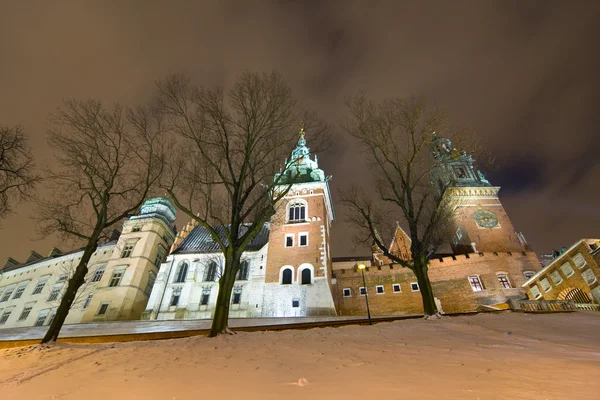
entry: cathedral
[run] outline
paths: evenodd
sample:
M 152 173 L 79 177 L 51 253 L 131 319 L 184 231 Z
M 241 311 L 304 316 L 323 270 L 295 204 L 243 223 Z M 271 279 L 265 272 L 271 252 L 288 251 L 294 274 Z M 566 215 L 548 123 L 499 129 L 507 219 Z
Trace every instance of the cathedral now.
M 380 315 L 417 314 L 423 312 L 417 279 L 411 271 L 391 262 L 375 248 L 370 256 L 332 258 L 330 250 L 330 228 L 335 217 L 328 178 L 319 166 L 317 158 L 310 153 L 302 130 L 291 159 L 299 160 L 287 176 L 280 177 L 282 184 L 293 183 L 275 217 L 265 225 L 244 254 L 231 299 L 230 318 L 354 315 L 367 315 L 365 298 L 368 294 L 372 314 Z M 431 173 L 432 183 L 458 199 L 455 214 L 455 233 L 451 240 L 451 252 L 437 255 L 430 261 L 429 274 L 439 311 L 447 313 L 470 312 L 485 309 L 503 309 L 509 299 L 523 299 L 527 296 L 521 285 L 541 268 L 538 257 L 528 246 L 522 234 L 516 233 L 499 199 L 499 187 L 492 185 L 476 167 L 472 156 L 454 149 L 449 139 L 434 136 L 432 151 L 439 167 Z M 188 319 L 211 318 L 217 298 L 218 282 L 224 263 L 223 257 L 205 229 L 190 222 L 178 234 L 165 263 L 161 266 L 142 319 Z M 409 255 L 410 239 L 398 225 L 394 250 L 405 255 Z M 358 267 L 361 263 L 365 265 L 365 281 Z

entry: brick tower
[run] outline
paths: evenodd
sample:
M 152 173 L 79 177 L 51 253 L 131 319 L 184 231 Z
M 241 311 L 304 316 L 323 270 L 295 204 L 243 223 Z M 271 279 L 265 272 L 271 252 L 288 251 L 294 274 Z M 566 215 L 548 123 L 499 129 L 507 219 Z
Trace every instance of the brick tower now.
M 456 199 L 456 206 L 454 218 L 455 226 L 455 231 L 451 241 L 451 246 L 454 253 L 459 254 L 478 252 L 517 252 L 530 250 L 522 234 L 516 232 L 498 196 L 500 187 L 491 185 L 482 172 L 475 168 L 475 161 L 471 155 L 453 148 L 450 139 L 438 137 L 434 132 L 434 138 L 432 144 L 432 152 L 437 164 L 431 175 L 432 183 L 441 191 L 445 191 L 445 195 L 452 196 Z
M 304 129 L 301 129 L 298 143 L 291 156 L 293 166 L 283 173 L 276 176 L 280 184 L 280 188 L 291 186 L 271 221 L 265 277 L 263 316 L 289 316 L 336 315 L 331 288 L 331 259 L 329 247 L 330 227 L 334 217 L 332 201 L 328 181 L 330 180 L 318 166 L 317 156 L 311 159 L 309 149 L 306 145 Z

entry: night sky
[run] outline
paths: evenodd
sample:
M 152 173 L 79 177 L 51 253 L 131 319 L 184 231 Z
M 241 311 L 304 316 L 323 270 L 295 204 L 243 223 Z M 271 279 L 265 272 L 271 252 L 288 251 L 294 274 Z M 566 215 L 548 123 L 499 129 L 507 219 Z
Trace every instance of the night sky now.
M 231 83 L 241 72 L 280 70 L 298 97 L 335 125 L 345 113 L 343 99 L 363 89 L 373 100 L 393 96 L 425 96 L 448 111 L 456 123 L 471 125 L 498 158 L 498 169 L 488 174 L 492 184 L 502 186 L 501 199 L 517 231 L 522 231 L 538 255 L 585 237 L 598 237 L 600 224 L 598 147 L 600 135 L 600 69 L 598 53 L 600 1 L 411 1 L 201 1 L 0 1 L 0 125 L 22 124 L 30 138 L 38 165 L 53 162 L 45 144 L 46 115 L 65 98 L 94 99 L 131 104 L 145 101 L 154 88 L 154 81 L 168 74 L 181 72 L 206 85 Z M 33 242 L 35 236 L 31 205 L 21 204 L 15 214 L 0 223 L 0 263 L 10 255 L 23 262 L 32 248 L 45 256 L 53 245 L 68 250 L 55 237 Z M 368 175 L 354 142 L 337 133 L 333 148 L 318 158 L 325 173 L 331 175 L 334 201 L 337 190 Z M 344 223 L 344 210 L 338 205 L 332 233 L 333 256 L 350 255 L 350 234 Z

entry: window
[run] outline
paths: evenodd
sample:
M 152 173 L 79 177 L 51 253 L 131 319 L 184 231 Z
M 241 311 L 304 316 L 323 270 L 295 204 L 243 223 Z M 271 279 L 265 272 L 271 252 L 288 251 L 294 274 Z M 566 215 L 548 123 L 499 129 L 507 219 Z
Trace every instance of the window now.
M 290 268 L 285 268 L 282 272 L 281 284 L 285 285 L 290 284 L 292 284 L 293 274 L 292 269 Z
M 300 304 L 299 300 L 292 300 L 292 307 L 295 308 L 299 308 L 299 304 Z
M 563 280 L 561 276 L 557 270 L 554 271 L 550 273 L 550 277 L 554 283 L 555 285 L 559 285 Z
M 308 233 L 300 233 L 299 236 L 299 246 L 302 247 L 306 247 L 308 244 Z
M 343 291 L 343 296 L 346 297 L 351 297 L 351 289 L 349 288 L 344 288 Z
M 562 265 L 561 266 L 560 268 L 567 278 L 571 277 L 575 272 L 574 270 L 569 262 L 567 262 Z
M 409 285 L 411 285 L 411 291 L 416 292 L 416 291 L 420 291 L 419 284 L 417 282 L 413 282 Z
M 155 262 L 154 261 L 155 266 L 160 267 L 160 266 L 164 259 L 164 249 L 160 246 L 159 245 L 156 257 Z
M 294 235 L 292 234 L 286 234 L 285 239 L 285 247 L 293 247 L 294 241 Z
M 82 309 L 87 309 L 87 308 L 89 305 L 93 296 L 94 295 L 89 295 L 84 302 L 83 305 Z
M 467 173 L 465 168 L 461 166 L 455 166 L 454 169 L 455 173 L 457 178 L 462 179 L 463 179 L 467 178 Z
M 303 285 L 308 284 L 312 284 L 312 271 L 308 268 L 306 268 L 302 270 L 301 275 L 301 284 Z
M 135 227 L 133 227 L 131 232 L 139 232 L 141 231 L 141 227 L 137 226 Z
M 170 303 L 169 305 L 172 306 L 177 306 L 179 302 L 181 294 L 181 288 L 178 288 L 173 291 Z
M 537 285 L 533 285 L 530 289 L 531 294 L 533 295 L 536 300 L 542 297 L 542 295 Z
M 215 281 L 217 274 L 217 269 L 218 267 L 216 262 L 212 261 L 206 270 L 204 281 Z
M 187 275 L 188 267 L 189 265 L 187 261 L 181 261 L 179 264 L 176 276 L 174 282 L 175 283 L 183 283 L 185 280 Z M 214 278 L 210 280 L 214 280 Z
M 25 290 L 29 282 L 24 282 L 26 283 L 21 283 L 17 288 L 13 297 L 13 299 L 17 299 L 21 297 Z
M 49 318 L 47 322 L 48 325 L 50 325 L 54 319 L 56 315 L 56 310 L 52 310 L 52 311 Z
M 156 280 L 156 275 L 154 272 L 150 271 L 148 275 L 148 279 L 146 287 L 145 292 L 148 296 L 150 295 L 153 287 Z
M 28 305 L 30 306 L 25 306 L 20 316 L 19 317 L 18 321 L 22 321 L 27 319 L 33 307 L 34 306 Z
M 456 238 L 460 241 L 461 240 L 463 235 L 460 226 L 457 230 L 456 234 Z
M 0 325 L 5 324 L 6 322 L 9 318 L 12 312 L 12 308 L 11 310 L 6 310 L 0 317 Z
M 531 278 L 535 275 L 535 272 L 531 271 L 528 271 L 524 272 L 524 274 L 525 280 L 529 280 Z
M 497 277 L 499 282 L 502 289 L 510 289 L 512 288 L 509 280 L 506 274 L 498 274 Z
M 393 287 L 393 291 L 394 293 L 398 293 L 401 292 L 401 288 L 400 284 L 393 284 L 392 287 Z
M 378 285 L 377 287 L 376 285 L 376 294 L 384 294 L 384 287 L 382 285 Z
M 581 269 L 582 268 L 586 265 L 586 261 L 582 254 L 581 253 L 577 253 L 577 254 L 573 256 L 572 260 L 577 267 Z
M 128 243 L 125 243 L 121 256 L 121 258 L 126 258 L 131 257 L 135 244 L 136 243 L 130 242 L 126 242 Z
M 110 303 L 104 302 L 102 303 L 101 303 L 96 314 L 97 315 L 105 315 L 108 309 Z
M 57 300 L 63 286 L 63 284 L 58 284 L 60 285 L 55 285 L 53 286 L 48 298 L 47 301 L 53 301 Z
M 92 277 L 91 282 L 99 282 L 102 278 L 105 270 L 105 266 L 99 266 L 101 267 L 97 267 Z
M 474 292 L 483 291 L 484 289 L 481 281 L 479 277 L 480 276 L 469 276 L 468 279 L 472 289 Z
M 366 292 L 365 287 L 360 287 L 359 290 L 360 296 L 365 296 L 366 294 Z
M 210 295 L 209 293 L 203 293 L 201 296 L 200 304 L 203 305 L 208 305 L 209 301 Z
M 113 271 L 109 284 L 109 287 L 115 287 L 120 285 L 121 280 L 123 276 L 123 271 Z
M 35 321 L 34 326 L 43 326 L 47 317 L 49 313 L 49 310 L 43 310 L 39 312 L 38 316 Z
M 15 289 L 15 285 L 8 287 L 4 293 L 3 297 L 0 300 L 0 302 L 4 302 L 9 300 Z
M 240 270 L 239 268 L 237 279 L 240 280 L 248 280 L 249 263 L 247 260 L 243 260 L 240 264 Z
M 41 293 L 49 277 L 47 276 L 43 277 L 41 277 L 38 282 L 32 293 L 32 295 L 38 294 Z
M 592 270 L 590 269 L 588 269 L 582 272 L 582 277 L 584 278 L 588 285 L 591 285 L 597 281 L 597 279 Z
M 305 222 L 306 218 L 306 204 L 301 201 L 297 201 L 290 203 L 289 207 L 288 216 L 288 223 L 294 223 Z
M 68 274 L 61 274 L 58 279 L 57 282 L 63 282 L 67 280 L 68 278 Z
M 241 292 L 234 292 L 232 298 L 232 304 L 240 304 L 241 300 Z
M 547 278 L 543 278 L 545 279 L 540 280 L 540 283 L 544 292 L 547 292 L 551 290 L 552 288 L 551 284 L 550 283 Z

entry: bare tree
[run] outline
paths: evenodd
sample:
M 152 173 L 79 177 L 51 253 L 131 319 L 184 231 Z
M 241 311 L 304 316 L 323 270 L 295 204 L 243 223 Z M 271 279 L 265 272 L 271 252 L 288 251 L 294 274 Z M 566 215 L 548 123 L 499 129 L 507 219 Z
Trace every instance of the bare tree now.
M 210 232 L 211 236 L 224 256 L 225 266 L 219 281 L 219 291 L 209 337 L 231 332 L 228 328 L 230 298 L 242 255 L 250 243 L 275 213 L 277 205 L 293 184 L 284 180 L 285 172 L 293 168 L 295 161 L 290 156 L 298 137 L 296 132 L 301 120 L 307 121 L 307 128 L 322 139 L 326 138 L 326 126 L 313 115 L 299 109 L 290 89 L 278 73 L 267 74 L 245 73 L 226 92 L 221 86 L 213 89 L 192 85 L 186 77 L 172 76 L 158 83 L 161 105 L 170 127 L 182 141 L 182 149 L 171 170 L 170 181 L 166 183 L 167 190 L 177 207 Z
M 372 190 L 354 187 L 342 192 L 341 199 L 349 211 L 348 220 L 358 228 L 357 242 L 373 241 L 385 256 L 393 262 L 410 269 L 416 276 L 421 292 L 425 317 L 438 314 L 428 274 L 428 264 L 438 248 L 450 238 L 453 226 L 453 214 L 456 207 L 456 197 L 450 194 L 452 182 L 436 178 L 438 169 L 444 167 L 433 151 L 438 139 L 435 133 L 445 135 L 449 129 L 444 112 L 427 104 L 424 99 L 389 99 L 377 105 L 361 95 L 351 99 L 347 103 L 351 116 L 344 124 L 345 130 L 360 143 L 370 164 L 375 186 Z M 393 234 L 395 226 L 385 226 L 388 222 L 397 220 L 398 216 L 403 217 L 410 241 L 410 253 L 403 255 L 392 250 L 393 240 L 384 240 L 385 234 Z
M 97 101 L 72 101 L 65 101 L 63 106 L 50 116 L 50 125 L 48 131 L 49 145 L 55 152 L 57 167 L 47 174 L 51 194 L 46 198 L 38 201 L 38 214 L 39 230 L 42 235 L 57 233 L 68 239 L 80 240 L 85 244 L 82 256 L 73 274 L 69 279 L 67 288 L 42 343 L 55 341 L 80 288 L 84 284 L 88 270 L 88 262 L 101 241 L 106 239 L 114 226 L 135 213 L 156 186 L 164 168 L 165 153 L 167 149 L 163 142 L 163 124 L 159 114 L 142 107 L 127 111 L 118 104 L 108 111 Z
M 32 191 L 35 185 L 39 181 L 39 177 L 34 171 L 34 164 L 30 149 L 27 143 L 27 139 L 21 126 L 17 126 L 13 128 L 5 126 L 0 126 L 0 218 L 6 217 L 11 211 L 11 204 L 16 201 L 28 199 L 32 196 Z

